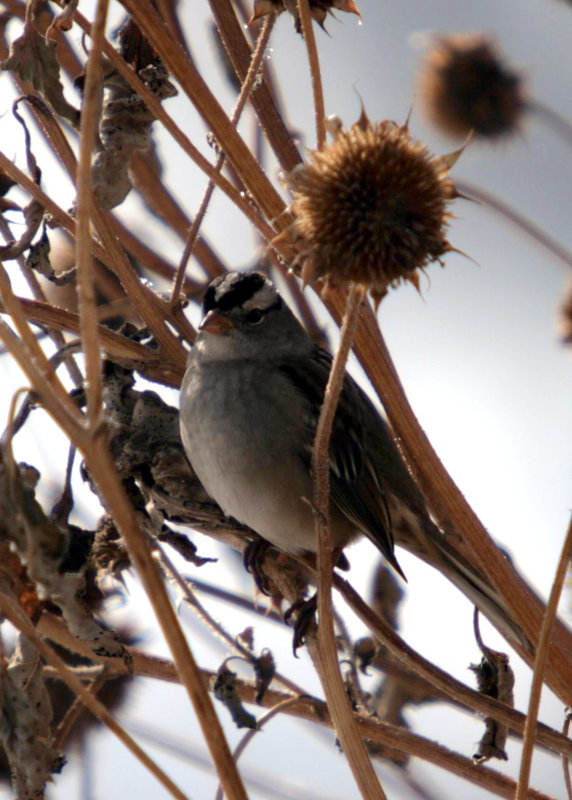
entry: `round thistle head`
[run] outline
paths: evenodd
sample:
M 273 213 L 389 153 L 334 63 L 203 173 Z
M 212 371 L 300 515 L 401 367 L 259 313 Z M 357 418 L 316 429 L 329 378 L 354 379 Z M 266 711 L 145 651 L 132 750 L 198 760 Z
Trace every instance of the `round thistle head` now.
M 448 35 L 438 39 L 435 47 L 428 54 L 419 75 L 419 93 L 434 124 L 446 134 L 455 137 L 465 137 L 472 131 L 479 137 L 493 138 L 512 133 L 517 129 L 526 106 L 526 100 L 521 76 L 506 66 L 496 45 L 489 37 L 479 34 Z
M 360 120 L 346 131 L 339 125 L 333 143 L 311 153 L 310 163 L 296 168 L 288 177 L 293 194 L 294 230 L 301 240 L 299 261 L 303 263 L 303 280 L 321 279 L 332 287 L 351 281 L 370 290 L 374 298 L 381 298 L 390 286 L 407 279 L 417 285 L 417 268 L 423 268 L 453 249 L 447 240 L 448 204 L 458 194 L 447 174 L 462 151 L 441 157 L 433 157 L 424 144 L 413 139 L 406 124 L 402 126 L 390 121 L 371 124 L 363 112 Z
M 361 14 L 355 0 L 309 0 L 310 13 L 313 19 L 324 29 L 324 23 L 328 14 L 332 14 L 334 9 L 356 14 L 361 18 Z M 296 0 L 254 0 L 254 9 L 249 24 L 262 16 L 273 13 L 278 14 L 287 9 L 295 18 L 295 28 L 298 33 L 301 33 L 301 23 L 299 17 Z

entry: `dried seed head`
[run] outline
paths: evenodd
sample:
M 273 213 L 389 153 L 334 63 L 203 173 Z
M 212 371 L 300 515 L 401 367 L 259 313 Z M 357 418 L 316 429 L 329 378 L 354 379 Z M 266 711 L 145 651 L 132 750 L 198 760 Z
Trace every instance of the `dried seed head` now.
M 309 0 L 310 12 L 313 19 L 323 28 L 328 13 L 332 14 L 334 9 L 356 14 L 361 18 L 361 14 L 354 0 Z M 270 13 L 278 14 L 287 9 L 295 18 L 295 27 L 297 32 L 301 34 L 301 25 L 298 12 L 296 0 L 254 0 L 254 9 L 249 24 L 259 18 Z
M 480 34 L 448 35 L 438 39 L 435 48 L 429 52 L 419 75 L 419 93 L 434 124 L 446 134 L 455 137 L 465 137 L 472 131 L 479 137 L 493 138 L 513 133 L 518 127 L 527 104 L 521 75 L 507 68 L 497 46 L 491 38 Z
M 374 298 L 382 298 L 389 286 L 405 279 L 417 284 L 417 270 L 442 257 L 447 252 L 453 249 L 446 239 L 447 205 L 458 194 L 447 174 L 462 151 L 441 157 L 433 157 L 424 144 L 412 139 L 407 126 L 388 121 L 371 124 L 363 112 L 360 120 L 347 130 L 340 130 L 332 144 L 311 153 L 310 163 L 296 168 L 288 178 L 294 197 L 292 209 L 295 215 L 294 230 L 301 240 L 301 260 L 304 280 L 323 279 L 327 286 L 353 282 L 370 289 Z

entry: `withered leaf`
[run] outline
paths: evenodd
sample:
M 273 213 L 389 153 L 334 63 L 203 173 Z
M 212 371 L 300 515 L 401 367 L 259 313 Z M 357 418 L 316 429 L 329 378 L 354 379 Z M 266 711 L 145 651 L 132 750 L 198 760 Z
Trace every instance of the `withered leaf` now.
M 233 672 L 223 663 L 217 674 L 214 684 L 214 696 L 225 705 L 238 728 L 245 728 L 257 729 L 257 721 L 255 717 L 246 711 L 236 688 L 236 673 Z
M 483 657 L 479 665 L 471 665 L 470 669 L 476 674 L 478 692 L 500 700 L 513 707 L 514 703 L 513 689 L 515 680 L 513 671 L 509 663 L 509 658 L 507 654 L 482 647 Z M 477 763 L 483 763 L 492 758 L 503 760 L 509 760 L 505 750 L 508 733 L 508 727 L 487 716 L 485 720 L 485 731 L 479 743 L 477 750 L 472 759 Z
M 25 25 L 22 35 L 12 42 L 9 53 L 8 58 L 0 63 L 0 69 L 12 71 L 22 79 L 30 82 L 33 86 L 49 104 L 58 115 L 69 121 L 71 125 L 77 128 L 79 124 L 80 112 L 65 99 L 62 84 L 60 80 L 60 66 L 56 56 L 57 44 L 52 40 L 48 40 L 35 29 L 29 20 Z
M 273 679 L 275 672 L 275 662 L 270 650 L 264 649 L 259 657 L 254 660 L 254 671 L 256 679 L 256 694 L 255 699 L 257 704 L 261 704 L 265 694 Z

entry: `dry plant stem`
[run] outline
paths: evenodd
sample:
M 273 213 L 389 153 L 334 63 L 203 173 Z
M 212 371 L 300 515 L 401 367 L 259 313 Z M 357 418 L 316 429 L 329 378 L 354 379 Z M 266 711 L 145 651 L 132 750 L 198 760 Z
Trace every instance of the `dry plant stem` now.
M 399 750 L 438 766 L 496 795 L 513 800 L 516 783 L 510 778 L 485 766 L 475 764 L 469 759 L 406 729 L 356 714 L 356 720 L 363 738 Z M 327 728 L 333 727 L 327 706 L 324 702 L 311 696 L 295 697 L 269 689 L 262 703 L 270 708 L 284 701 L 283 712 L 298 719 L 309 721 Z M 180 679 L 173 663 L 129 648 L 134 657 L 134 675 L 179 683 Z M 252 683 L 237 679 L 236 684 L 242 700 L 247 703 L 255 703 L 256 686 Z M 202 677 L 205 687 L 212 686 L 215 674 L 203 669 Z M 554 800 L 543 793 L 530 789 L 528 797 L 538 800 Z M 80 668 L 73 673 L 93 680 L 93 671 Z M 117 664 L 106 661 L 111 672 L 122 668 Z M 53 673 L 48 667 L 46 673 L 53 677 Z
M 543 604 L 512 566 L 493 541 L 441 463 L 410 407 L 372 310 L 364 309 L 363 322 L 356 334 L 355 350 L 386 410 L 392 426 L 407 459 L 420 483 L 432 509 L 438 517 L 446 512 L 447 519 L 453 522 L 466 547 L 466 556 L 479 568 L 487 564 L 487 576 L 503 598 L 508 608 L 533 643 L 537 641 L 542 622 Z M 572 635 L 563 624 L 557 622 L 556 633 L 551 643 L 549 668 L 546 673 L 546 681 L 565 703 L 572 703 Z M 342 302 L 333 294 L 329 305 L 338 319 L 342 313 Z M 532 656 L 517 643 L 511 642 L 528 664 L 532 663 Z
M 545 231 L 528 218 L 505 203 L 499 198 L 482 188 L 468 181 L 455 178 L 455 186 L 458 191 L 499 213 L 534 240 L 567 265 L 572 267 L 572 252 L 563 247 L 559 242 L 547 235 Z
M 314 477 L 314 492 L 315 524 L 317 544 L 318 596 L 318 644 L 317 651 L 319 672 L 337 735 L 363 798 L 384 800 L 386 796 L 380 785 L 364 743 L 359 733 L 339 669 L 332 602 L 332 550 L 329 529 L 329 445 L 334 418 L 344 379 L 346 363 L 359 317 L 359 311 L 364 292 L 353 283 L 349 290 L 340 343 L 333 361 L 317 428 L 312 457 L 312 470 Z
M 498 700 L 476 692 L 424 658 L 409 646 L 386 621 L 374 612 L 351 586 L 348 581 L 336 575 L 335 585 L 353 611 L 388 650 L 403 663 L 406 668 L 414 671 L 445 694 L 459 703 L 468 710 L 492 717 L 515 732 L 523 734 L 526 719 L 523 714 Z M 571 754 L 572 743 L 548 727 L 544 725 L 536 731 L 537 741 L 554 752 Z
M 94 201 L 91 176 L 92 158 L 101 105 L 102 79 L 101 51 L 108 11 L 108 0 L 98 0 L 92 31 L 92 40 L 86 67 L 86 78 L 81 112 L 80 133 L 80 148 L 77 175 L 77 197 L 76 260 L 78 272 L 78 294 L 82 344 L 86 362 L 87 424 L 93 429 L 99 425 L 102 406 L 102 385 L 96 297 L 91 248 L 91 220 Z
M 252 103 L 266 137 L 282 169 L 288 173 L 302 160 L 289 130 L 278 107 L 276 99 L 276 87 L 272 84 L 268 66 L 265 65 L 265 81 L 252 98 Z M 243 3 L 234 4 L 227 0 L 210 0 L 211 10 L 223 43 L 239 80 L 243 81 L 249 67 L 251 47 L 244 31 L 251 10 L 244 13 Z M 242 24 L 237 18 L 235 6 L 240 6 Z
M 297 0 L 297 7 L 301 22 L 302 32 L 306 45 L 311 75 L 312 90 L 313 94 L 316 129 L 317 149 L 321 149 L 324 145 L 326 140 L 325 117 L 325 109 L 322 80 L 318 54 L 309 4 L 309 0 Z
M 570 146 L 572 146 L 572 126 L 571 122 L 552 108 L 537 99 L 528 104 L 528 110 L 535 114 L 557 133 Z
M 248 98 L 259 73 L 262 61 L 276 17 L 272 14 L 267 15 L 262 26 L 256 47 L 252 54 L 251 63 L 231 117 L 232 125 L 237 125 Z M 215 186 L 211 178 L 208 184 L 199 208 L 189 231 L 187 240 L 172 290 L 171 299 L 172 304 L 177 302 L 185 275 L 186 267 L 196 242 L 200 227 L 206 214 Z M 217 160 L 215 168 L 217 172 L 221 171 L 226 159 L 225 154 L 221 153 Z
M 238 761 L 248 745 L 252 741 L 254 737 L 272 718 L 290 706 L 298 702 L 299 697 L 294 697 L 282 701 L 270 708 L 268 712 L 258 719 L 256 729 L 249 730 L 243 737 L 233 753 L 234 761 Z M 215 796 L 215 800 L 223 800 L 223 793 L 222 786 L 219 785 L 217 792 Z
M 78 410 L 73 406 L 73 417 L 66 414 L 66 406 L 59 403 L 53 384 L 62 390 L 67 405 L 71 402 L 35 340 L 31 336 L 32 355 L 4 323 L 0 320 L 0 336 L 28 376 L 46 408 L 84 454 L 88 468 L 106 503 L 125 539 L 132 561 L 139 573 L 180 673 L 182 682 L 192 701 L 206 741 L 229 800 L 246 800 L 246 794 L 211 701 L 201 682 L 200 673 L 183 634 L 158 571 L 117 474 L 101 427 L 95 430 L 93 435 L 84 428 Z M 0 268 L 0 287 L 4 300 L 18 327 L 21 310 L 12 294 L 6 274 Z M 26 332 L 27 323 L 24 319 L 23 334 L 29 339 L 32 332 Z M 50 384 L 47 379 L 48 374 L 55 379 Z M 38 350 L 38 358 L 33 357 L 34 350 Z
M 192 590 L 188 581 L 183 578 L 165 552 L 163 547 L 156 543 L 156 548 L 163 565 L 171 577 L 177 584 L 189 606 L 194 610 L 196 614 L 208 627 L 214 633 L 224 642 L 229 649 L 234 651 L 239 657 L 251 662 L 253 653 L 243 646 L 237 638 L 230 635 L 225 629 L 220 622 L 217 622 L 201 603 Z M 297 695 L 303 694 L 302 689 L 293 682 L 278 673 L 274 673 L 273 680 L 280 684 L 291 692 Z
M 127 546 L 131 560 L 138 572 L 174 659 L 183 684 L 187 690 L 220 779 L 229 800 L 247 800 L 246 792 L 212 702 L 203 684 L 201 674 L 181 627 L 170 600 L 159 570 L 119 479 L 106 442 L 102 436 L 95 436 L 84 451 L 89 471 L 102 494 Z
M 160 365 L 160 357 L 148 348 L 117 333 L 101 325 L 98 332 L 103 349 L 108 353 L 111 358 L 123 364 L 138 364 L 138 369 L 145 373 L 147 367 L 152 370 Z M 29 322 L 35 323 L 59 330 L 72 332 L 79 335 L 80 327 L 80 322 L 77 314 L 45 303 L 15 296 L 15 300 L 19 303 L 24 317 Z M 171 379 L 167 383 L 176 387 L 180 385 L 181 371 L 172 374 Z M 7 308 L 4 302 L 0 299 L 0 313 L 7 313 Z
M 543 620 L 534 665 L 534 669 L 526 720 L 518 783 L 514 800 L 524 800 L 528 790 L 539 707 L 547 660 L 549 644 L 553 629 L 559 603 L 572 553 L 572 518 L 571 518 L 557 568 Z
M 241 193 L 223 176 L 217 173 L 215 169 L 210 163 L 200 152 L 166 112 L 153 93 L 146 87 L 133 70 L 118 54 L 106 40 L 103 46 L 104 54 L 125 79 L 137 94 L 141 97 L 157 119 L 173 137 L 185 152 L 207 176 L 211 178 L 215 183 L 245 215 L 267 241 L 271 240 L 275 233 Z M 161 29 L 161 36 L 160 40 L 164 50 L 170 51 L 174 48 L 172 41 L 168 39 L 159 18 L 155 16 L 153 24 L 158 24 Z M 77 11 L 74 17 L 83 30 L 90 34 L 91 27 L 87 20 Z M 192 82 L 187 82 L 187 88 L 192 88 Z M 185 74 L 183 65 L 180 70 Z M 219 113 L 224 114 L 221 108 Z M 277 216 L 278 212 L 270 217 Z M 206 103 L 208 108 L 208 99 Z
M 38 627 L 42 635 L 74 652 L 78 652 L 89 658 L 105 663 L 108 676 L 126 674 L 125 665 L 120 660 L 94 656 L 87 644 L 72 637 L 63 622 L 48 613 L 44 613 Z M 493 716 L 521 734 L 524 729 L 525 715 L 499 702 L 480 694 L 460 683 L 461 690 L 460 697 L 469 697 L 461 703 L 470 710 Z M 127 647 L 132 659 L 133 675 L 180 684 L 180 677 L 173 662 L 161 657 L 153 656 L 135 648 Z M 293 706 L 290 713 L 320 724 L 332 725 L 326 703 L 306 694 L 299 699 L 299 705 Z M 537 732 L 537 743 L 556 754 L 572 757 L 572 742 L 564 735 L 540 723 Z M 366 726 L 365 738 L 390 744 L 381 734 L 392 725 L 373 719 L 364 721 L 363 717 L 356 716 L 362 729 Z M 252 682 L 236 679 L 242 701 L 249 703 L 255 703 L 256 687 Z M 262 704 L 269 707 L 288 696 L 270 686 Z M 75 669 L 76 674 L 91 680 L 95 677 L 92 667 Z M 205 687 L 211 687 L 213 673 L 203 669 L 201 673 Z M 404 642 L 403 657 L 407 667 L 411 665 L 405 661 L 408 646 Z M 459 682 L 450 677 L 452 685 Z
M 127 9 L 143 33 L 160 55 L 168 68 L 179 82 L 184 91 L 212 130 L 220 146 L 266 217 L 271 220 L 278 216 L 284 208 L 284 202 L 236 130 L 204 80 L 194 66 L 186 57 L 183 50 L 172 42 L 160 18 L 151 6 L 142 7 L 136 0 L 121 0 L 122 5 Z M 247 202 L 241 197 L 241 209 Z M 210 171 L 215 173 L 211 166 Z
M 139 746 L 110 713 L 107 709 L 81 682 L 60 657 L 39 635 L 30 621 L 19 607 L 6 595 L 0 593 L 0 607 L 4 616 L 32 643 L 47 663 L 56 669 L 60 677 L 75 694 L 82 699 L 84 704 L 102 723 L 106 725 L 135 756 L 157 779 L 171 795 L 179 800 L 189 800 L 186 796 L 176 785 Z
M 566 755 L 562 755 L 562 763 L 565 785 L 566 787 L 568 800 L 572 800 L 572 781 L 570 773 L 570 759 Z M 566 709 L 565 721 L 563 728 L 563 735 L 567 737 L 572 717 L 572 713 L 570 709 Z
M 41 303 L 45 303 L 46 299 L 45 295 L 39 283 L 33 274 L 32 270 L 25 264 L 25 260 L 21 255 L 17 260 L 23 274 L 24 274 L 37 302 Z M 66 361 L 66 367 L 71 379 L 77 388 L 83 381 L 83 376 L 74 358 Z M 65 346 L 65 338 L 59 330 L 48 327 L 48 335 L 58 350 Z M 3 217 L 0 217 L 0 231 L 4 235 L 5 241 L 9 241 L 11 238 L 10 230 Z M 0 309 L 2 304 L 0 299 Z
M 80 413 L 63 386 L 29 326 L 20 303 L 12 291 L 8 275 L 0 262 L 0 293 L 5 310 L 10 316 L 22 340 L 17 338 L 3 320 L 0 321 L 0 336 L 6 346 L 16 358 L 29 379 L 34 389 L 39 395 L 43 403 L 52 403 L 57 406 L 59 414 L 71 424 L 77 424 L 80 420 Z M 28 364 L 30 369 L 25 369 Z
M 137 177 L 137 187 L 140 191 L 142 182 L 148 190 L 144 195 L 147 203 L 153 206 L 156 213 L 175 229 L 184 241 L 190 223 L 177 203 L 157 177 L 148 167 L 148 163 L 141 153 L 136 153 L 132 158 L 130 169 Z M 33 103 L 32 109 L 44 135 L 55 150 L 71 176 L 75 176 L 75 157 L 63 132 L 49 108 L 43 102 L 39 104 Z M 70 80 L 74 80 L 82 71 L 83 67 L 64 35 L 58 35 L 58 58 L 62 66 L 66 71 Z M 195 245 L 195 257 L 212 277 L 222 271 L 223 265 L 203 237 Z M 13 79 L 21 89 L 21 94 L 26 95 L 31 88 L 13 74 Z M 19 13 L 11 12 L 23 20 L 25 13 L 25 6 L 23 3 Z M 1 57 L 5 59 L 8 55 L 8 48 L 2 42 Z M 78 14 L 76 21 L 81 24 L 83 18 Z M 114 50 L 116 59 L 122 60 Z M 124 61 L 124 69 L 129 69 Z M 92 27 L 86 22 L 86 27 Z M 105 42 L 106 47 L 112 48 Z
M 76 695 L 73 702 L 58 725 L 55 735 L 55 748 L 59 750 L 63 748 L 74 727 L 85 710 L 85 706 L 81 697 Z M 87 688 L 90 693 L 95 697 L 106 683 L 107 677 L 105 673 L 105 668 L 102 668 Z
M 110 225 L 106 225 L 105 218 L 95 207 L 94 212 L 94 221 L 102 238 L 102 245 L 92 240 L 93 254 L 113 268 L 135 305 L 163 348 L 163 356 L 184 371 L 185 354 L 176 337 L 170 332 L 165 324 L 165 320 L 168 315 L 168 306 L 141 282 L 114 237 Z M 76 221 L 65 212 L 26 175 L 13 164 L 4 154 L 0 151 L 0 167 L 27 192 L 40 202 L 59 224 L 74 236 L 76 231 Z

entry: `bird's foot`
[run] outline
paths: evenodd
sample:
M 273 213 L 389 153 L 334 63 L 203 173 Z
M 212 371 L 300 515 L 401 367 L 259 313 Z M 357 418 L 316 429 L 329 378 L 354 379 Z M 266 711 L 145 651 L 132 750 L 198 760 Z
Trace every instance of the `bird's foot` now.
M 298 614 L 293 625 L 294 630 L 293 641 L 293 653 L 297 657 L 297 649 L 304 645 L 310 626 L 315 620 L 317 608 L 317 592 L 311 598 L 298 600 L 284 613 L 284 620 L 290 625 L 290 619 L 295 612 Z
M 263 563 L 268 549 L 272 547 L 270 543 L 261 538 L 256 538 L 248 543 L 243 554 L 243 562 L 247 571 L 252 574 L 257 587 L 259 591 L 268 596 L 273 596 L 273 592 L 268 577 L 264 574 L 263 567 Z

